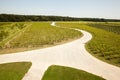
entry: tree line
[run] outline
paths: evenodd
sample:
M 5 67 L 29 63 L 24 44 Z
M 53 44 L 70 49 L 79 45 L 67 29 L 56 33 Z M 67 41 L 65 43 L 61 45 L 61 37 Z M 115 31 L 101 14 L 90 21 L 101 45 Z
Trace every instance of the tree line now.
M 0 14 L 0 22 L 17 22 L 32 21 L 87 21 L 102 22 L 120 22 L 120 20 L 115 19 L 111 19 L 97 18 L 82 18 L 70 17 L 56 16 L 51 16 L 37 15 L 39 16 L 35 15 L 22 15 L 8 14 Z

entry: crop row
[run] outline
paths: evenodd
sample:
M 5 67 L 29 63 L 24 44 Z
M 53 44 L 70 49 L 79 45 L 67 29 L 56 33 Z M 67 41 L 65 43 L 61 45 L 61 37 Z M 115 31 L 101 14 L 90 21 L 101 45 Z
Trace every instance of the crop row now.
M 120 34 L 120 24 L 114 23 L 90 23 L 87 25 L 93 27 L 103 29 L 107 31 L 117 33 L 115 34 Z

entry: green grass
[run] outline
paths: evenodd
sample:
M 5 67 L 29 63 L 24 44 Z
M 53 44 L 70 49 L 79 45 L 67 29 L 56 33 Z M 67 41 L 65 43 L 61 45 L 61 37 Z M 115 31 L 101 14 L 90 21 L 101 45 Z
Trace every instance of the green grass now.
M 87 72 L 80 70 L 68 67 L 60 66 L 52 65 L 54 66 L 50 66 L 45 73 L 42 79 L 43 80 L 106 80 L 100 77 Z
M 16 37 L 16 38 L 9 42 L 9 48 L 7 49 L 0 50 L 2 51 L 0 52 L 1 54 L 3 53 L 7 53 L 19 51 L 30 50 L 30 49 L 41 48 L 45 47 L 50 46 L 56 45 L 62 43 L 76 39 L 81 37 L 82 34 L 78 31 L 68 29 L 62 28 L 54 27 L 50 25 L 50 22 L 29 22 L 26 24 L 33 24 L 27 28 L 28 29 L 23 32 L 25 33 L 23 33 L 19 36 Z
M 113 31 L 117 30 L 115 29 L 111 31 L 107 31 L 106 29 L 97 28 L 100 27 L 95 24 L 97 23 L 91 23 L 93 24 L 97 26 L 98 27 L 93 26 L 95 27 L 88 26 L 88 23 L 59 23 L 58 25 L 62 27 L 72 27 L 85 30 L 91 33 L 92 33 L 93 37 L 91 41 L 86 44 L 86 47 L 89 52 L 93 55 L 100 59 L 109 63 L 120 67 L 120 34 L 114 33 Z M 116 25 L 120 26 L 120 24 L 117 23 L 112 23 L 112 26 L 112 27 L 116 27 L 117 26 L 113 26 L 113 24 L 115 25 L 118 24 Z M 98 23 L 104 25 L 106 24 L 103 23 Z M 109 26 L 104 27 L 107 28 L 109 28 Z M 90 22 L 89 24 L 91 24 Z
M 7 23 L 3 22 L 0 22 L 0 48 L 3 48 L 8 47 L 4 45 L 11 39 L 19 33 L 17 32 L 20 32 L 22 30 L 24 30 L 22 29 L 26 27 L 26 24 L 24 23 L 13 23 L 11 22 Z
M 28 69 L 30 68 L 31 64 L 30 62 L 17 62 L 15 63 L 10 63 L 4 64 L 0 64 L 0 80 L 21 80 L 24 76 L 26 72 L 27 74 Z

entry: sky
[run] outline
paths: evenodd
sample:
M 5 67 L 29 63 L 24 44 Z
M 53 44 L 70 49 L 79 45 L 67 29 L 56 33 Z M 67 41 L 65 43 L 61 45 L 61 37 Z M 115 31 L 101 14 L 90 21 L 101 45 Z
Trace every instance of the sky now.
M 0 14 L 5 13 L 10 14 L 14 14 L 31 15 L 47 15 L 64 16 L 76 17 L 85 18 L 99 18 L 116 19 L 120 19 L 120 0 L 0 0 Z

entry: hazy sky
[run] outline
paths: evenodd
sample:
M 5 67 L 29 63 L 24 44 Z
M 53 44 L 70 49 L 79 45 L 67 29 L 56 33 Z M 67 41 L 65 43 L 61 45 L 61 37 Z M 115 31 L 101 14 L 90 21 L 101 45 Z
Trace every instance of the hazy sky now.
M 85 17 L 102 18 L 107 18 L 116 19 L 120 19 L 120 0 L 0 0 L 0 13 L 21 14 L 38 15 L 53 15 L 64 16 L 81 17 Z

